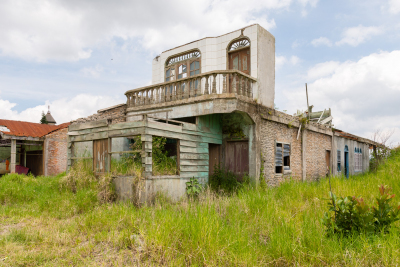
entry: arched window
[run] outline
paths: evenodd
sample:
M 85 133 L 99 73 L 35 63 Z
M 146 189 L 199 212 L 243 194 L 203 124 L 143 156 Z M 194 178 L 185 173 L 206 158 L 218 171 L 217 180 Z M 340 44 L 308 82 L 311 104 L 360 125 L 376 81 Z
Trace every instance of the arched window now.
M 231 51 L 239 49 L 246 47 L 249 47 L 250 45 L 250 43 L 248 39 L 246 38 L 242 38 L 244 39 L 240 39 L 236 41 L 235 41 L 229 46 L 228 51 Z
M 227 54 L 228 62 L 227 69 L 232 70 L 237 70 L 242 72 L 248 75 L 251 75 L 251 61 L 250 46 L 251 44 L 249 39 L 245 37 L 240 37 L 242 38 L 232 40 L 227 47 Z M 232 93 L 232 87 L 233 79 L 231 76 L 229 79 L 229 87 L 228 91 Z M 238 83 L 240 80 L 235 81 Z M 239 77 L 236 78 L 239 79 Z
M 195 75 L 200 74 L 201 55 L 199 50 L 194 50 L 186 53 L 170 57 L 166 60 L 165 67 L 165 81 L 169 81 L 186 78 L 186 77 Z

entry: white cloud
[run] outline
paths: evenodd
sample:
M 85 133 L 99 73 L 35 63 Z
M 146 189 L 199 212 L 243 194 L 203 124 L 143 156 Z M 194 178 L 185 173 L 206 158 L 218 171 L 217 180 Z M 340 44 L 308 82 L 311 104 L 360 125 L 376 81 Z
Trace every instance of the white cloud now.
M 398 68 L 398 62 L 400 62 L 400 50 L 395 51 L 375 53 L 362 58 L 358 61 L 334 62 L 327 62 L 318 64 L 308 70 L 308 78 L 315 79 L 308 84 L 308 89 L 310 104 L 314 105 L 316 110 L 321 110 L 325 108 L 332 108 L 335 127 L 364 137 L 370 138 L 373 132 L 377 129 L 389 130 L 390 129 L 396 129 L 393 141 L 400 142 L 400 113 L 398 108 L 400 101 L 400 68 Z M 299 99 L 305 99 L 304 87 L 302 87 L 294 91 L 286 91 L 284 94 L 289 100 L 285 109 L 305 109 L 305 106 L 299 106 Z
M 300 62 L 300 58 L 296 56 L 291 56 L 290 61 L 290 62 L 292 65 L 296 65 Z
M 307 73 L 307 80 L 315 80 L 319 78 L 325 77 L 335 72 L 340 64 L 339 62 L 331 61 L 327 62 L 321 63 L 315 65 L 315 66 L 310 68 Z
M 89 76 L 97 78 L 99 77 L 101 72 L 103 71 L 103 67 L 100 65 L 98 64 L 94 67 L 90 67 L 84 68 L 80 71 L 86 76 Z
M 154 0 L 144 1 L 133 1 L 129 0 L 109 1 L 51 0 L 5 0 L 0 2 L 0 24 L 7 27 L 0 27 L 0 51 L 1 55 L 43 62 L 50 60 L 76 61 L 90 57 L 95 46 L 108 44 L 110 40 L 117 38 L 123 42 L 138 42 L 144 47 L 153 52 L 160 52 L 165 49 L 206 36 L 213 36 L 225 33 L 253 23 L 258 23 L 267 29 L 275 28 L 275 21 L 259 11 L 265 10 L 288 9 L 294 0 L 249 0 L 245 1 L 235 0 L 230 1 L 218 0 L 187 1 L 183 0 L 159 1 Z M 315 6 L 318 0 L 297 0 L 304 6 Z
M 343 33 L 343 38 L 339 41 L 334 44 L 341 46 L 339 45 L 347 44 L 355 47 L 371 38 L 376 35 L 382 34 L 384 32 L 383 28 L 379 27 L 367 27 L 360 25 L 356 27 L 347 28 Z
M 299 0 L 300 3 L 304 6 L 309 5 L 313 7 L 317 7 L 316 6 L 319 0 Z
M 280 69 L 287 61 L 286 57 L 284 56 L 276 56 L 275 59 L 275 67 L 276 69 Z
M 332 46 L 332 42 L 329 39 L 325 37 L 322 37 L 315 39 L 311 41 L 311 44 L 316 47 L 323 45 L 329 46 L 330 47 Z
M 65 98 L 52 101 L 46 101 L 45 105 L 40 105 L 18 112 L 15 110 L 16 104 L 8 101 L 0 99 L 0 113 L 2 118 L 6 118 L 12 120 L 17 120 L 33 122 L 39 122 L 40 120 L 42 111 L 47 112 L 48 106 L 49 104 L 51 113 L 58 125 L 59 124 L 83 117 L 91 115 L 97 112 L 97 110 L 102 109 L 117 104 L 123 103 L 125 101 L 119 97 L 114 98 L 107 96 L 95 96 L 87 94 L 81 94 L 69 99 Z
M 276 69 L 280 69 L 283 66 L 287 64 L 289 64 L 293 66 L 297 65 L 302 60 L 298 57 L 293 55 L 289 59 L 284 56 L 276 56 L 275 59 L 275 67 Z
M 389 0 L 389 11 L 390 13 L 395 14 L 400 13 L 400 0 Z

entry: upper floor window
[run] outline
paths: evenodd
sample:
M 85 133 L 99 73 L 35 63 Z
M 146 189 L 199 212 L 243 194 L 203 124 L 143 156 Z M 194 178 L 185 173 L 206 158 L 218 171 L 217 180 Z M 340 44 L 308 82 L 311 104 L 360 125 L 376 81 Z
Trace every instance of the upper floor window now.
M 191 76 L 195 75 L 200 74 L 200 62 L 201 64 L 200 58 L 201 56 L 200 51 L 196 50 L 196 51 L 189 52 L 185 54 L 180 55 L 169 58 L 166 62 L 165 73 L 165 81 L 171 81 L 175 79 L 182 79 Z
M 230 46 L 228 50 L 229 51 L 230 51 L 246 47 L 249 47 L 250 45 L 250 43 L 248 39 L 240 39 L 240 40 L 233 42 Z
M 166 81 L 170 81 L 174 80 L 175 76 L 175 68 L 168 68 L 166 71 Z
M 251 64 L 250 59 L 250 40 L 245 37 L 240 39 L 234 40 L 227 46 L 227 50 L 228 64 L 227 68 L 231 70 L 238 70 L 250 76 L 251 71 L 250 68 Z M 229 92 L 232 92 L 231 81 L 229 83 Z

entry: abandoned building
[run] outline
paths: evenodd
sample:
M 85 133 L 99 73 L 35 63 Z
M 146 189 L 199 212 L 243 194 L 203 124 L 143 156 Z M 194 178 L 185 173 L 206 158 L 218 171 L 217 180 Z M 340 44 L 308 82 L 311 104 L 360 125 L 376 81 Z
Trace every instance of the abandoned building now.
M 60 125 L 54 125 L 55 121 L 49 111 L 46 116 L 50 120 L 52 124 L 43 124 L 20 121 L 6 120 L 0 119 L 0 175 L 8 173 L 22 173 L 27 174 L 28 172 L 36 176 L 41 175 L 55 175 L 65 171 L 67 166 L 67 135 L 69 123 L 65 123 Z
M 217 37 L 207 37 L 163 52 L 152 61 L 152 85 L 126 91 L 127 103 L 100 110 L 95 115 L 72 122 L 68 134 L 68 167 L 76 160 L 83 159 L 91 161 L 95 172 L 101 173 L 110 171 L 112 160 L 139 152 L 132 149 L 136 136 L 142 141 L 140 151 L 142 167 L 143 194 L 141 198 L 146 199 L 160 190 L 177 200 L 185 194 L 185 183 L 192 177 L 198 178 L 202 183 L 206 183 L 215 166 L 219 164 L 236 173 L 240 177 L 247 173 L 256 185 L 262 178 L 270 185 L 277 185 L 288 177 L 301 181 L 311 181 L 327 175 L 347 176 L 367 171 L 369 167 L 369 150 L 379 144 L 332 128 L 331 111 L 318 113 L 319 118 L 301 114 L 292 116 L 274 109 L 275 87 L 275 37 L 259 25 L 255 24 Z M 174 157 L 177 170 L 167 175 L 155 173 L 152 148 L 155 136 L 165 137 L 170 148 L 170 156 Z M 122 198 L 132 197 L 132 175 L 116 175 L 117 189 Z

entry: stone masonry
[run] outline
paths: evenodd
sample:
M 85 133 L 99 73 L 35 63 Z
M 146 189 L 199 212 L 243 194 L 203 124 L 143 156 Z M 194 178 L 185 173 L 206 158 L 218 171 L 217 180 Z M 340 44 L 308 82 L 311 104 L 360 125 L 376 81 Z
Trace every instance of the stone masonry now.
M 302 176 L 301 147 L 301 137 L 297 141 L 297 134 L 298 128 L 290 127 L 287 125 L 263 119 L 261 125 L 261 143 L 262 159 L 264 163 L 264 177 L 268 185 L 275 186 L 277 185 L 285 179 L 291 176 L 297 180 L 301 180 Z M 292 171 L 292 175 L 287 175 L 275 174 L 275 146 L 276 142 L 288 143 L 291 145 L 290 162 L 290 167 Z
M 66 171 L 67 163 L 67 136 L 68 128 L 63 128 L 65 129 L 58 130 L 49 134 L 45 136 L 44 147 L 45 151 L 44 156 L 45 157 L 44 162 L 45 162 L 44 175 L 49 176 L 58 174 Z
M 331 151 L 332 143 L 332 137 L 327 135 L 307 130 L 306 135 L 306 174 L 307 180 L 315 180 L 320 178 L 326 176 L 327 172 L 326 157 L 326 152 L 327 150 Z
M 119 123 L 121 122 L 125 122 L 126 120 L 126 104 L 120 104 L 107 108 L 96 111 L 98 112 L 85 118 L 80 118 L 71 122 L 71 124 L 82 123 L 93 121 L 96 121 L 106 119 L 110 119 L 112 120 L 111 124 Z

